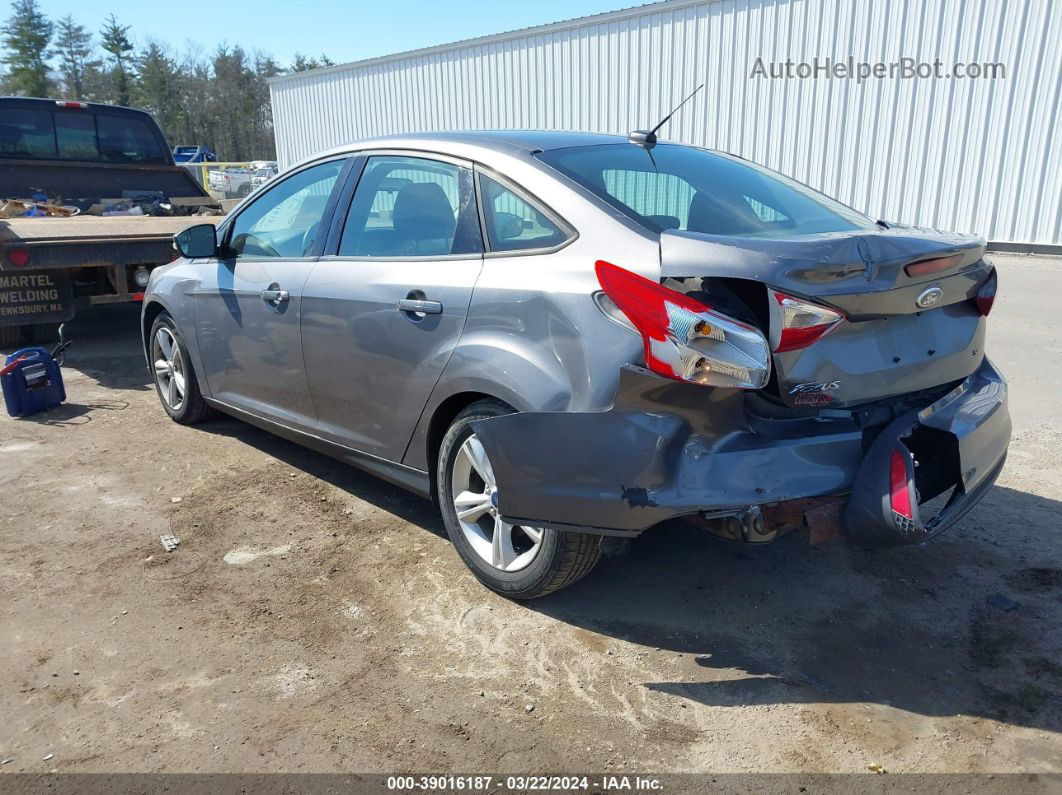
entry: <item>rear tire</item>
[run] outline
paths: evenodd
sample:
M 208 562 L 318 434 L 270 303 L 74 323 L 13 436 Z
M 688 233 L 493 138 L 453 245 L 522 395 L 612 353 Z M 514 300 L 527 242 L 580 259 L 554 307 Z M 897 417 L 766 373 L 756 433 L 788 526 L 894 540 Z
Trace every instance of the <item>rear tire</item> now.
M 163 311 L 154 320 L 147 343 L 151 370 L 157 393 L 165 411 L 176 422 L 183 425 L 194 425 L 214 417 L 217 413 L 203 400 L 194 369 L 182 336 L 169 313 Z
M 472 477 L 476 483 L 470 491 L 496 492 L 492 480 L 492 471 L 485 479 L 470 473 L 465 444 L 475 440 L 471 426 L 474 421 L 515 413 L 511 407 L 497 400 L 482 400 L 471 405 L 456 417 L 442 440 L 438 454 L 436 484 L 438 501 L 448 535 L 462 559 L 475 576 L 490 589 L 509 598 L 521 600 L 541 597 L 571 585 L 589 573 L 600 557 L 600 538 L 592 535 L 566 532 L 545 528 L 515 528 L 500 522 L 495 508 L 484 506 L 476 524 L 458 519 L 455 495 L 468 493 L 462 481 Z M 498 558 L 508 570 L 489 560 L 491 544 L 498 532 L 508 532 L 510 556 Z

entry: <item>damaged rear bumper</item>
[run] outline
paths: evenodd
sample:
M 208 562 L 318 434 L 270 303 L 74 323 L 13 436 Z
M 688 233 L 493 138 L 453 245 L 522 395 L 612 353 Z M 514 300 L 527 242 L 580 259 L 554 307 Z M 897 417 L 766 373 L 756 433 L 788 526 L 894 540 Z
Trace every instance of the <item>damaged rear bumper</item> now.
M 859 491 L 871 494 L 871 514 L 888 492 L 888 480 L 878 485 L 871 463 L 878 455 L 854 417 L 775 419 L 755 416 L 746 409 L 746 392 L 707 388 L 667 380 L 629 364 L 622 369 L 614 407 L 602 412 L 529 412 L 482 420 L 472 426 L 490 458 L 498 487 L 499 511 L 513 523 L 608 535 L 634 535 L 662 521 L 681 516 L 702 515 Z M 1010 434 L 1005 382 L 986 359 L 980 369 L 945 397 L 930 406 L 904 414 L 880 433 L 899 437 L 924 423 L 954 437 L 960 456 L 967 511 L 983 491 L 977 488 L 1002 464 Z M 845 511 L 845 532 L 852 504 Z

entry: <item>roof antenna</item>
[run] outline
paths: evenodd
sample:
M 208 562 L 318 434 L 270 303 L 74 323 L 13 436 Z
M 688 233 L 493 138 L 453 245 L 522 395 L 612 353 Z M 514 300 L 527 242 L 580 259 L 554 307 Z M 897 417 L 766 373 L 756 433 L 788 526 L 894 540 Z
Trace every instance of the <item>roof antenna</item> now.
M 657 144 L 657 133 L 675 114 L 680 109 L 705 85 L 703 83 L 699 85 L 663 119 L 651 130 L 647 131 L 643 130 L 636 130 L 629 133 L 628 138 L 628 142 L 641 147 L 649 151 Z

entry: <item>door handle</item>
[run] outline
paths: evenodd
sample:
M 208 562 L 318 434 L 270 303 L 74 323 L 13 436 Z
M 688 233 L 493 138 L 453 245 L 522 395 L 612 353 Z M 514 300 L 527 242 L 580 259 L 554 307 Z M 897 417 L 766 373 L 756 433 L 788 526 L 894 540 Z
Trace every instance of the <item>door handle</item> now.
M 277 307 L 284 302 L 288 301 L 290 296 L 288 290 L 274 289 L 273 288 L 262 291 L 261 296 L 264 301 L 272 306 Z
M 443 310 L 443 306 L 441 302 L 429 300 L 413 298 L 405 298 L 398 301 L 397 309 L 402 312 L 415 313 L 420 315 L 437 314 L 442 314 Z

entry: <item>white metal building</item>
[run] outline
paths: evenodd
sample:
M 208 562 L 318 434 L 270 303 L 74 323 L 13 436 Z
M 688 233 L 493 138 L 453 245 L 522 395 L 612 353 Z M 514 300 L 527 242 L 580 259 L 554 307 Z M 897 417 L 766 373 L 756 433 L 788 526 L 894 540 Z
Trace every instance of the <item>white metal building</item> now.
M 976 233 L 1006 248 L 1062 246 L 1062 1 L 1044 0 L 668 0 L 655 4 L 275 78 L 271 90 L 279 160 L 284 167 L 333 144 L 394 132 L 489 128 L 575 129 L 621 133 L 652 126 L 700 82 L 706 88 L 662 130 L 661 137 L 732 152 L 790 175 L 877 218 Z M 898 64 L 905 58 L 928 65 L 938 61 L 937 76 L 902 79 Z M 838 76 L 826 59 L 848 65 L 850 77 Z M 956 77 L 956 63 L 972 75 L 975 64 L 982 77 Z M 884 77 L 872 76 L 877 62 L 884 64 Z M 763 76 L 781 73 L 788 59 L 790 77 Z

